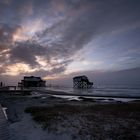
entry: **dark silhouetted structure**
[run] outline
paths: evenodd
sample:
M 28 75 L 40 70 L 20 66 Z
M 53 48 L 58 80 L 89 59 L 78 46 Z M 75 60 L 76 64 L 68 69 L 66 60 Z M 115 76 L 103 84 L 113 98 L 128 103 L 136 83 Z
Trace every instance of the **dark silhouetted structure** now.
M 93 86 L 93 82 L 89 82 L 88 78 L 84 75 L 82 76 L 77 76 L 73 78 L 73 87 L 76 88 L 91 88 Z
M 26 87 L 24 88 L 33 87 L 45 87 L 46 85 L 45 86 L 46 82 L 47 81 L 42 80 L 40 77 L 28 76 L 30 77 L 25 76 L 23 80 L 20 80 L 22 81 L 18 83 L 18 86 L 21 87 Z
M 4 86 L 3 85 L 2 81 L 1 83 L 0 81 L 0 87 Z

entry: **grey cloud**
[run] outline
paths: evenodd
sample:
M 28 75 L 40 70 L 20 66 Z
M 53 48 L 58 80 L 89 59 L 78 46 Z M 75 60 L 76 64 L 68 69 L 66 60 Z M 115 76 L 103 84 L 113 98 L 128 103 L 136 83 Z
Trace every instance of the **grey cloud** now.
M 34 75 L 43 77 L 50 76 L 55 74 L 59 74 L 65 71 L 66 67 L 65 69 L 65 66 L 61 65 L 63 66 L 60 65 L 60 66 L 56 68 L 54 67 L 51 71 L 43 70 L 44 69 L 39 70 L 29 73 L 22 73 L 22 75 Z
M 54 25 L 50 28 L 45 30 L 42 34 L 40 38 L 46 38 L 50 36 L 52 36 L 52 38 L 56 36 L 60 36 L 58 40 L 54 41 L 50 39 L 50 43 L 47 39 L 46 42 L 47 44 L 47 40 L 52 46 L 58 46 L 58 48 L 63 50 L 69 56 L 75 53 L 79 50 L 81 49 L 88 43 L 92 40 L 101 35 L 105 33 L 108 33 L 121 28 L 125 27 L 126 24 L 133 24 L 133 23 L 138 21 L 138 18 L 140 11 L 139 7 L 140 3 L 134 2 L 132 6 L 132 4 L 130 0 L 126 1 L 127 0 L 120 1 L 114 2 L 116 1 L 107 0 L 106 2 L 100 1 L 93 1 L 87 0 L 89 1 L 78 1 L 74 3 L 71 3 L 76 5 L 78 3 L 87 4 L 86 10 L 77 9 L 77 12 L 75 9 L 75 13 L 74 17 L 69 17 L 69 15 L 66 19 L 59 22 Z M 82 12 L 79 13 L 78 10 Z M 74 11 L 70 11 L 68 12 L 72 12 Z M 83 8 L 85 7 L 80 7 Z
M 10 55 L 11 55 L 10 58 L 11 60 L 16 62 L 18 61 L 22 61 L 28 64 L 32 65 L 36 64 L 36 60 L 35 56 L 41 56 L 45 57 L 49 64 L 50 62 L 51 64 L 51 60 L 52 58 L 58 60 L 56 59 L 63 58 L 63 55 L 60 54 L 63 53 L 63 50 L 62 50 L 56 47 L 59 47 L 57 46 L 53 46 L 53 49 L 48 47 L 49 46 L 43 46 L 39 44 L 35 41 L 26 41 L 24 42 L 17 42 L 14 48 L 12 50 L 11 48 Z M 62 63 L 64 64 L 70 62 L 70 60 L 65 59 L 64 63 L 63 61 Z M 61 64 L 60 62 L 59 64 Z
M 8 0 L 0 0 L 0 20 L 2 16 L 3 18 L 3 15 L 9 4 L 8 5 Z
M 12 47 L 13 36 L 15 32 L 19 29 L 20 29 L 20 26 L 18 25 L 10 25 L 2 23 L 0 23 L 0 50 L 3 50 L 9 48 L 7 47 Z
M 43 55 L 46 52 L 39 44 L 28 41 L 24 42 L 17 42 L 15 46 L 10 52 L 10 59 L 11 61 L 16 63 L 17 62 L 24 62 L 31 65 L 31 66 L 35 66 L 37 65 L 35 56 L 39 55 Z
M 13 48 L 13 36 L 16 31 L 21 27 L 17 25 L 10 25 L 2 23 L 0 23 L 0 65 L 2 65 L 0 72 L 1 73 L 5 72 L 5 68 L 8 64 L 9 63 L 8 56 L 7 56 L 9 53 L 9 51 L 5 52 L 2 51 L 6 50 L 9 49 L 9 50 Z
M 41 69 L 39 73 L 52 74 L 65 71 L 66 67 L 72 60 L 72 56 L 84 47 L 92 40 L 101 35 L 105 33 L 111 32 L 114 30 L 125 27 L 126 24 L 131 24 L 139 20 L 140 6 L 140 2 L 136 1 L 126 0 L 120 0 L 116 1 L 108 0 L 105 1 L 101 0 L 66 0 L 68 1 L 61 0 L 57 0 L 53 3 L 65 4 L 64 5 L 65 10 L 57 14 L 63 17 L 61 21 L 58 18 L 58 22 L 54 24 L 52 21 L 52 27 L 46 29 L 40 33 L 37 33 L 36 41 L 28 41 L 16 42 L 14 47 L 12 49 L 11 47 L 9 64 L 13 63 L 22 62 L 28 64 L 32 67 L 40 67 L 36 60 L 35 56 L 43 56 L 53 68 L 51 72 L 46 70 L 45 73 Z M 14 10 L 13 15 L 20 19 L 17 24 L 22 24 L 22 19 L 26 17 L 26 20 L 38 17 L 39 15 L 45 17 L 45 19 L 55 16 L 55 10 L 58 11 L 52 5 L 52 1 L 40 0 L 30 1 L 33 7 L 32 12 L 29 6 L 27 11 L 24 11 L 24 6 L 25 8 L 29 1 L 25 0 L 14 0 L 11 3 L 12 9 L 10 10 Z M 3 50 L 7 44 L 10 45 L 13 35 L 17 28 L 20 28 L 20 26 L 11 27 L 11 25 L 2 25 L 2 30 L 0 27 L 0 50 Z M 64 61 L 56 63 L 52 63 L 52 59 L 61 59 Z M 25 13 L 25 17 L 20 15 L 24 15 Z M 6 36 L 6 32 L 8 33 Z
M 46 46 L 42 46 L 40 45 L 35 41 L 28 41 L 24 42 L 17 42 L 15 47 L 9 52 L 10 54 L 10 63 L 21 63 L 19 62 L 25 63 L 29 65 L 33 68 L 39 67 L 37 68 L 40 69 L 40 72 L 35 72 L 32 74 L 42 73 L 47 75 L 47 74 L 51 75 L 56 73 L 60 73 L 64 71 L 69 63 L 72 61 L 69 57 L 64 59 L 61 58 L 64 58 L 61 55 L 62 52 L 54 46 L 54 49 L 52 49 Z M 40 68 L 40 64 L 37 62 L 36 57 L 37 56 L 43 57 L 46 60 L 50 67 L 54 67 L 53 68 L 51 71 L 47 70 L 41 70 Z M 57 61 L 58 59 L 62 59 L 63 60 L 61 62 Z M 56 60 L 54 64 L 53 60 Z
M 5 72 L 5 68 L 2 66 L 0 66 L 0 74 Z

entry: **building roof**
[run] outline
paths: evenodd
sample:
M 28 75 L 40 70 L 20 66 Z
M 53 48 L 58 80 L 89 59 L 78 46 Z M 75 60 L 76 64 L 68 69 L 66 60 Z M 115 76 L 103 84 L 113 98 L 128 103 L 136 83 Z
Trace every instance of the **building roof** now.
M 87 79 L 87 76 L 83 75 L 81 76 L 77 76 L 72 79 L 77 79 L 82 78 L 83 80 L 83 78 L 86 79 Z
M 40 77 L 28 76 L 30 77 L 25 76 L 24 79 L 24 81 L 41 81 L 41 78 Z

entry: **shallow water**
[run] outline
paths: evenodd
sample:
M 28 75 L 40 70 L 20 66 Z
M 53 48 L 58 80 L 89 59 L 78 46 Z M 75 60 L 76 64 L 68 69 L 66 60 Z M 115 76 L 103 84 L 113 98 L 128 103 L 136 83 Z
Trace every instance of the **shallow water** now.
M 116 86 L 100 86 L 90 89 L 74 89 L 71 87 L 48 87 L 46 88 L 47 90 L 60 91 L 71 93 L 80 94 L 97 95 L 102 95 L 117 96 L 125 96 L 132 97 L 130 96 L 140 97 L 140 87 L 138 86 L 121 86 L 123 85 L 119 86 L 118 85 Z

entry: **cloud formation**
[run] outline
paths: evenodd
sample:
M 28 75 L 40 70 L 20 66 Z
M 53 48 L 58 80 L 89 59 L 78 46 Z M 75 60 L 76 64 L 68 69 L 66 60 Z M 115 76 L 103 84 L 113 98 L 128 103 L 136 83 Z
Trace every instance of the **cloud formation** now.
M 140 22 L 139 15 L 140 17 L 140 4 L 137 0 L 131 1 L 133 0 L 105 0 L 107 1 L 99 0 L 42 0 L 1 0 L 0 3 L 0 21 L 1 19 L 0 28 L 0 74 L 13 74 L 11 69 L 16 69 L 14 74 L 18 71 L 20 71 L 16 74 L 28 74 L 41 75 L 44 77 L 48 75 L 52 75 L 59 74 L 65 71 L 70 64 L 75 61 L 73 56 L 83 49 L 86 50 L 87 45 L 98 38 L 110 35 L 115 33 L 118 34 L 121 32 L 126 32 L 140 28 L 139 24 Z M 99 47 L 104 47 L 104 50 L 107 49 L 110 51 L 114 51 L 112 46 L 114 46 L 113 41 L 110 47 L 103 45 L 107 42 L 102 39 L 101 41 L 105 41 Z M 137 49 L 140 42 L 137 39 L 133 40 L 135 45 L 136 41 L 138 45 L 133 47 Z M 119 43 L 123 41 L 120 39 L 118 43 L 118 47 L 117 50 L 119 50 Z M 22 71 L 18 66 L 24 67 Z M 95 44 L 93 44 L 92 49 L 94 50 Z M 126 46 L 126 49 L 131 49 Z M 129 57 L 127 56 L 121 56 L 124 57 Z M 113 55 L 112 58 L 113 61 Z
M 10 25 L 2 23 L 0 23 L 0 49 L 1 51 L 5 49 L 10 48 L 10 46 L 12 46 L 14 34 L 20 29 L 20 26 L 18 25 Z

